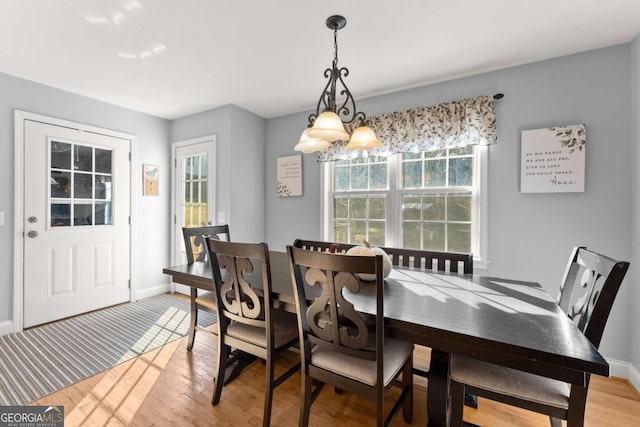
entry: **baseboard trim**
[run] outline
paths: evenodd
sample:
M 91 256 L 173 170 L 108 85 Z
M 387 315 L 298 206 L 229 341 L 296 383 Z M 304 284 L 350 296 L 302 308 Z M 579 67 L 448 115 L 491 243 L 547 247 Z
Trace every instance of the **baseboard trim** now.
M 0 336 L 6 335 L 15 332 L 14 328 L 15 326 L 13 321 L 9 320 L 1 322 L 0 323 Z
M 141 299 L 154 296 L 160 294 L 167 293 L 171 291 L 170 284 L 169 283 L 161 285 L 147 288 L 143 289 L 137 289 L 134 294 L 132 302 Z
M 640 371 L 632 364 L 630 362 L 607 358 L 607 360 L 610 366 L 610 377 L 617 377 L 627 379 L 633 385 L 635 389 L 640 391 Z

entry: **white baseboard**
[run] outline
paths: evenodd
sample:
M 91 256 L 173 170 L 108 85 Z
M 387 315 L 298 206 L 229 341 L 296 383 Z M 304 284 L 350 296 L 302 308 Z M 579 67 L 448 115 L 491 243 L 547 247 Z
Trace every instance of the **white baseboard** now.
M 635 387 L 635 389 L 640 391 L 640 371 L 632 364 L 630 362 L 607 358 L 607 360 L 610 366 L 610 376 L 628 379 L 631 384 Z
M 9 320 L 1 322 L 0 323 L 0 336 L 9 334 L 14 332 L 14 325 L 13 321 Z
M 162 285 L 141 289 L 136 290 L 134 295 L 132 297 L 132 302 L 141 299 L 161 294 L 166 293 L 171 291 L 170 284 L 168 283 Z

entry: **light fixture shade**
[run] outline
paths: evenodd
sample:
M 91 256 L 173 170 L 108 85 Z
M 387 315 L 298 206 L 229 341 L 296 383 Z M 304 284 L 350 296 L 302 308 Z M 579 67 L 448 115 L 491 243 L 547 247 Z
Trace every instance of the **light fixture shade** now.
M 369 150 L 381 147 L 382 144 L 377 138 L 374 131 L 370 128 L 366 126 L 360 126 L 354 130 L 350 139 L 348 143 L 345 148 L 347 150 Z
M 344 126 L 342 121 L 336 113 L 331 111 L 325 111 L 317 117 L 313 125 L 308 132 L 308 137 L 316 139 L 323 139 L 329 142 L 332 142 L 337 140 L 341 140 L 345 141 L 349 139 L 349 134 L 345 131 Z
M 310 138 L 308 135 L 310 128 L 306 128 L 302 133 L 298 144 L 294 147 L 294 151 L 300 151 L 306 154 L 309 153 L 326 151 L 331 143 L 323 139 L 314 138 Z

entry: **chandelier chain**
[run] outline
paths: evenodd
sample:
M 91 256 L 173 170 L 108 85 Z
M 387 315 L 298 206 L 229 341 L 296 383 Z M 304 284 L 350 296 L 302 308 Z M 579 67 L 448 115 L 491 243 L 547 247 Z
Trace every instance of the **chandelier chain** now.
M 338 30 L 336 29 L 334 29 L 334 61 L 337 65 L 338 61 L 338 49 L 337 36 Z

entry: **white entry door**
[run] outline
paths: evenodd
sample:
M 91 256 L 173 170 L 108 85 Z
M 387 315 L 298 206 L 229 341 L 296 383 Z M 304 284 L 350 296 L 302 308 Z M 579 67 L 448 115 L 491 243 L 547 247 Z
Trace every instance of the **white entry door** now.
M 24 120 L 24 273 L 24 327 L 29 327 L 130 300 L 130 169 L 129 160 L 130 140 L 33 121 Z
M 200 227 L 215 224 L 215 173 L 214 169 L 215 161 L 215 135 L 181 142 L 174 144 L 174 163 L 175 167 L 174 182 L 175 203 L 174 208 L 175 215 L 174 240 L 174 264 L 180 264 L 187 262 L 184 242 L 182 232 L 182 227 Z M 185 286 L 176 284 L 176 292 L 189 294 L 190 290 Z M 224 223 L 225 219 L 220 217 L 221 223 Z

